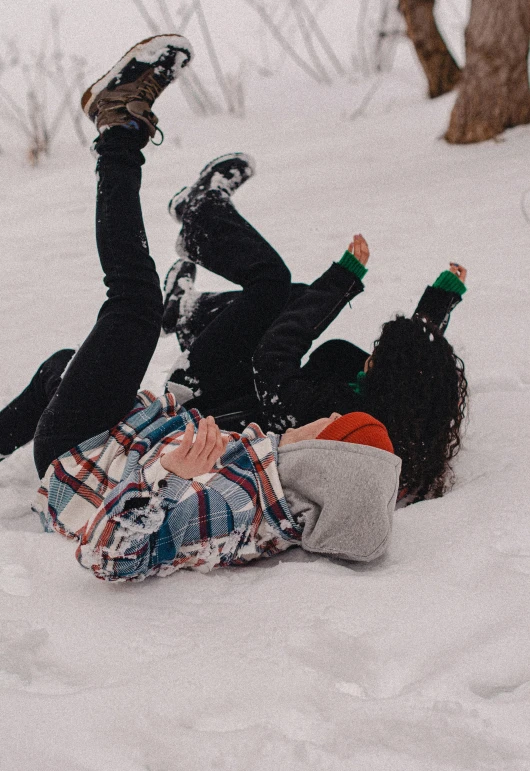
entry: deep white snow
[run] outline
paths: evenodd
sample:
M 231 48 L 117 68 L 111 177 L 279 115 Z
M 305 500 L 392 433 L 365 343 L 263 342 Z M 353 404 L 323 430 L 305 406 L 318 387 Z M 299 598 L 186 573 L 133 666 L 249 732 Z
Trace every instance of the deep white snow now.
M 511 130 L 498 142 L 453 148 L 440 141 L 453 97 L 430 103 L 420 100 L 416 73 L 395 100 L 350 123 L 340 117 L 346 87 L 324 92 L 309 106 L 292 87 L 292 109 L 266 101 L 243 121 L 222 117 L 202 122 L 182 115 L 179 90 L 164 95 L 158 114 L 167 138 L 162 148 L 148 148 L 142 200 L 150 246 L 163 275 L 171 264 L 177 228 L 166 212 L 167 200 L 214 156 L 238 149 L 257 158 L 257 175 L 237 192 L 234 203 L 281 252 L 297 280 L 311 280 L 342 254 L 353 232 L 363 232 L 372 250 L 364 294 L 345 310 L 324 337 L 343 336 L 369 348 L 381 323 L 397 311 L 411 313 L 423 289 L 453 259 L 469 268 L 469 291 L 453 316 L 447 335 L 465 360 L 471 388 L 470 421 L 451 494 L 398 511 L 389 555 L 376 565 L 358 566 L 335 563 L 296 551 L 246 568 L 224 569 L 208 575 L 184 572 L 134 585 L 106 585 L 82 569 L 74 559 L 74 545 L 55 534 L 44 534 L 29 507 L 38 482 L 29 446 L 0 464 L 0 771 L 205 771 L 309 771 L 527 771 L 530 767 L 530 680 L 529 339 L 530 174 L 528 170 L 530 127 Z M 90 153 L 67 143 L 37 170 L 28 169 L 19 153 L 0 157 L 2 238 L 0 398 L 4 404 L 24 386 L 40 362 L 57 348 L 78 344 L 88 332 L 104 295 L 93 232 L 94 174 Z M 162 339 L 145 385 L 158 390 L 177 352 L 173 339 Z M 217 290 L 227 285 L 202 271 L 199 286 Z

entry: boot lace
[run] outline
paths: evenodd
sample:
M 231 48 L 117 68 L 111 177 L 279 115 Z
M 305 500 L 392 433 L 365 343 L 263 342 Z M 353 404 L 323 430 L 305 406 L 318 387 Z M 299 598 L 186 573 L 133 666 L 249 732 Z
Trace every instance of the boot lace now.
M 138 92 L 139 100 L 145 101 L 152 105 L 163 89 L 163 88 L 152 76 L 145 80 Z

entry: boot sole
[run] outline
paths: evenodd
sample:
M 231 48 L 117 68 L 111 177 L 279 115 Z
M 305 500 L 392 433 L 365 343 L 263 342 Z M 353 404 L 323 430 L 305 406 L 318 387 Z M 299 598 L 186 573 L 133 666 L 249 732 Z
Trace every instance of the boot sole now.
M 243 181 L 245 181 L 255 174 L 255 161 L 251 156 L 244 153 L 236 152 L 234 153 L 230 153 L 217 157 L 206 165 L 201 171 L 199 175 L 199 180 L 212 171 L 215 166 L 225 161 L 239 159 L 247 163 L 250 173 L 248 177 Z
M 92 84 L 84 93 L 81 99 L 81 106 L 84 112 L 88 116 L 91 107 L 95 99 L 133 58 L 146 62 L 155 61 L 165 47 L 169 45 L 176 48 L 178 52 L 184 54 L 184 60 L 179 63 L 176 57 L 174 68 L 176 69 L 185 67 L 192 59 L 194 55 L 192 46 L 185 37 L 177 34 L 168 34 L 149 37 L 133 46 L 108 72 Z M 142 56 L 149 57 L 142 60 Z
M 171 198 L 168 205 L 168 210 L 170 215 L 175 221 L 180 222 L 180 219 L 175 210 L 186 200 L 195 184 L 200 184 L 201 180 L 211 172 L 216 165 L 225 161 L 238 159 L 242 160 L 246 163 L 250 173 L 242 181 L 238 187 L 243 184 L 255 174 L 255 161 L 249 154 L 237 153 L 230 153 L 220 156 L 213 160 L 204 167 L 199 174 L 197 181 L 194 185 L 188 187 L 184 187 Z
M 177 277 L 177 275 L 180 271 L 182 267 L 182 263 L 187 261 L 182 258 L 180 258 L 175 261 L 166 274 L 163 286 L 163 290 L 165 294 L 167 299 L 173 292 Z M 188 260 L 191 264 L 194 261 Z

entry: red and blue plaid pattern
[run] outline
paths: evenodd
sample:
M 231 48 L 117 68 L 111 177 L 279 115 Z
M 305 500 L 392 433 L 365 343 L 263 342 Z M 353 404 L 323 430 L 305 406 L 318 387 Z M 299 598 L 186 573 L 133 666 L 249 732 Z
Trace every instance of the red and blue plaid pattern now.
M 179 444 L 187 423 L 199 424 L 200 414 L 195 410 L 188 411 L 178 405 L 170 392 L 159 398 L 146 391 L 139 393 L 135 408 L 113 429 L 90 439 L 61 456 L 51 464 L 42 481 L 35 507 L 47 528 L 79 541 L 77 557 L 82 565 L 93 570 L 97 577 L 108 580 L 141 580 L 151 575 L 166 575 L 184 567 L 208 571 L 218 566 L 243 564 L 259 557 L 272 555 L 300 543 L 302 530 L 290 514 L 279 479 L 277 467 L 277 435 L 263 433 L 256 424 L 250 424 L 241 435 L 233 433 L 225 452 L 213 472 L 191 480 L 184 480 L 163 469 L 160 459 L 168 445 Z

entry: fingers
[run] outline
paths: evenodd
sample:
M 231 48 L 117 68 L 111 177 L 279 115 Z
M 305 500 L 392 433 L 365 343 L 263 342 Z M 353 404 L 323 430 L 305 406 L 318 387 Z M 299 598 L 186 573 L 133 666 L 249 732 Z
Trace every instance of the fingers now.
M 200 419 L 197 430 L 194 444 L 189 453 L 189 458 L 193 460 L 202 459 L 208 456 L 215 441 L 215 432 L 216 426 L 213 417 L 209 416 L 209 417 Z
M 450 262 L 450 266 L 449 271 L 456 275 L 464 284 L 467 276 L 467 269 L 463 266 L 459 264 L 454 262 Z
M 190 451 L 193 446 L 194 428 L 193 424 L 189 423 L 186 427 L 183 437 L 179 445 L 165 455 L 167 462 L 174 463 L 180 463 L 188 457 Z
M 370 255 L 368 244 L 365 238 L 360 234 L 355 234 L 352 241 L 349 245 L 348 249 L 364 266 L 367 263 Z
M 175 449 L 162 456 L 161 461 L 162 467 L 185 479 L 190 479 L 212 471 L 217 460 L 223 455 L 230 438 L 222 434 L 213 417 L 209 416 L 200 420 L 196 431 L 193 423 L 189 422 L 182 436 L 181 444 Z
M 190 459 L 202 462 L 209 470 L 222 455 L 226 446 L 229 437 L 223 437 L 220 430 L 212 416 L 206 418 L 202 418 L 199 422 L 196 439 L 194 444 L 189 454 Z
M 189 454 L 190 458 L 197 459 L 202 453 L 207 443 L 210 426 L 210 418 L 201 418 L 198 425 L 195 441 Z
M 218 426 L 214 423 L 215 434 L 212 437 L 212 444 L 211 449 L 206 458 L 207 462 L 212 468 L 216 462 L 223 454 L 226 447 L 227 441 L 230 437 L 224 437 L 221 433 L 221 431 Z
M 193 423 L 188 423 L 185 430 L 183 438 L 177 450 L 181 457 L 185 457 L 193 446 L 194 428 Z

